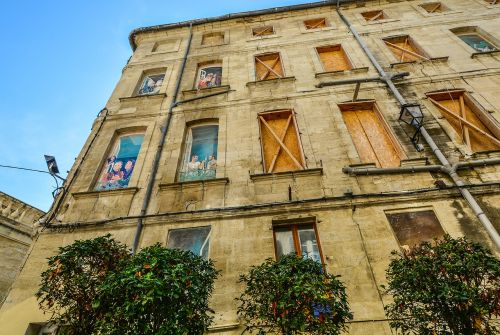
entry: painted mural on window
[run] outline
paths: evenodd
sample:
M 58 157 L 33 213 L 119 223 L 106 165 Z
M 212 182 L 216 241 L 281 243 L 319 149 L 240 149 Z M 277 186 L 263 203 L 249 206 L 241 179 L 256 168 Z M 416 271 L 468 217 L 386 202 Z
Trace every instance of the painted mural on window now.
M 197 89 L 201 89 L 221 86 L 222 76 L 222 66 L 211 66 L 209 67 L 204 67 L 199 70 L 197 82 Z
M 95 187 L 95 190 L 107 190 L 118 189 L 127 187 L 131 178 L 141 146 L 143 142 L 144 136 L 143 134 L 133 134 L 119 137 L 116 146 L 109 157 L 107 159 L 99 179 Z
M 164 78 L 164 74 L 160 74 L 162 75 L 149 75 L 145 77 L 142 83 L 138 92 L 138 95 L 143 95 L 158 94 L 163 83 Z
M 476 51 L 481 52 L 486 52 L 493 51 L 497 50 L 497 48 L 480 36 L 476 34 L 465 34 L 457 36 L 459 37 L 459 38 L 471 47 L 475 49 Z
M 186 141 L 186 147 L 182 166 L 179 176 L 179 181 L 189 181 L 213 179 L 216 177 L 217 161 L 218 129 L 218 125 L 203 125 L 189 128 Z
M 196 228 L 175 229 L 169 231 L 167 246 L 168 248 L 184 250 L 193 252 L 196 255 L 203 257 L 204 259 L 208 259 L 209 246 L 210 242 L 210 235 L 211 227 L 198 227 Z

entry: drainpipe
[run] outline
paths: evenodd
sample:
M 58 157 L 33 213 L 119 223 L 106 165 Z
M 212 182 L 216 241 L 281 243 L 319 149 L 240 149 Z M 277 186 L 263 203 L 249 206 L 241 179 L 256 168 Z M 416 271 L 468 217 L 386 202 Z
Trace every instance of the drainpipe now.
M 157 149 L 155 157 L 149 177 L 148 183 L 143 203 L 138 221 L 132 248 L 132 254 L 135 254 L 137 250 L 142 232 L 143 226 L 143 218 L 146 214 L 150 201 L 155 179 L 158 169 L 163 149 L 172 118 L 173 110 L 178 104 L 177 101 L 181 83 L 191 45 L 193 35 L 192 30 L 192 25 L 190 25 L 188 42 L 176 83 L 173 99 L 168 111 L 167 119 L 164 125 L 161 129 L 160 142 Z
M 455 184 L 460 187 L 459 189 L 462 195 L 476 215 L 481 223 L 487 231 L 497 248 L 500 249 L 500 236 L 491 222 L 468 189 L 461 187 L 467 184 L 457 175 L 457 165 L 453 166 L 451 164 L 436 144 L 423 125 L 420 129 L 420 133 L 432 150 L 444 168 L 443 171 L 446 172 Z M 392 81 L 392 76 L 386 73 L 362 38 L 355 29 L 337 7 L 337 13 L 353 35 L 369 59 L 380 75 L 382 81 L 386 83 L 386 84 L 401 106 L 407 104 L 407 102 Z

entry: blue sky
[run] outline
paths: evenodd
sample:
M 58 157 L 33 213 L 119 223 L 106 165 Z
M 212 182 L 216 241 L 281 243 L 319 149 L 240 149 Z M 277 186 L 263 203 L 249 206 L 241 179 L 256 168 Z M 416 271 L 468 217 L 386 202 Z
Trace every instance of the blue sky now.
M 96 114 L 103 108 L 114 87 L 131 52 L 128 42 L 128 33 L 134 28 L 243 11 L 290 5 L 306 2 L 294 0 L 218 0 L 210 2 L 195 0 L 187 2 L 167 0 L 159 1 L 118 0 L 98 1 L 57 1 L 22 0 L 18 1 L 3 1 L 0 13 L 0 24 L 2 35 L 0 54 L 0 115 L 0 165 L 13 165 L 45 170 L 44 153 L 56 156 L 62 176 L 66 176 L 87 137 Z M 0 190 L 43 210 L 50 208 L 55 183 L 49 175 L 0 168 Z

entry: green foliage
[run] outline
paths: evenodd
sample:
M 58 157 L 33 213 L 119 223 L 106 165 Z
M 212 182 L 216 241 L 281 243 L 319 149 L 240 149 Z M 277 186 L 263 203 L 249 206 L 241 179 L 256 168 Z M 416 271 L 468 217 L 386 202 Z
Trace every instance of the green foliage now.
M 456 239 L 447 236 L 442 240 L 436 240 L 433 244 L 426 242 L 402 254 L 394 253 L 395 257 L 391 262 L 387 271 L 388 287 L 385 291 L 394 297 L 394 302 L 386 307 L 386 314 L 391 320 L 391 326 L 403 334 L 436 335 L 487 335 L 498 334 L 491 322 L 491 318 L 500 316 L 500 261 L 479 244 L 472 243 L 464 238 Z
M 101 284 L 108 273 L 117 269 L 121 261 L 130 257 L 126 246 L 114 240 L 108 235 L 90 240 L 76 241 L 70 245 L 59 248 L 59 253 L 48 259 L 48 269 L 41 274 L 41 282 L 36 296 L 39 301 L 39 306 L 44 312 L 52 314 L 50 319 L 52 323 L 67 325 L 68 332 L 74 335 L 89 335 L 94 331 L 96 320 L 101 311 L 91 308 L 97 293 L 97 287 Z
M 345 322 L 353 318 L 348 305 L 344 286 L 337 277 L 326 273 L 320 264 L 311 259 L 298 257 L 293 254 L 281 257 L 279 261 L 268 259 L 262 264 L 252 268 L 248 274 L 240 276 L 240 282 L 246 285 L 244 293 L 237 299 L 240 304 L 237 312 L 245 321 L 247 330 L 256 331 L 260 335 L 275 333 L 279 333 L 283 335 L 306 334 L 325 335 L 335 335 L 346 329 Z
M 100 333 L 108 335 L 118 334 L 123 335 L 131 334 L 152 335 L 200 335 L 204 333 L 213 320 L 209 313 L 208 301 L 213 289 L 213 284 L 219 273 L 215 268 L 213 262 L 204 259 L 189 252 L 173 249 L 167 249 L 157 244 L 143 249 L 119 272 L 110 274 L 100 289 L 100 298 L 94 302 L 94 307 L 108 311 L 99 322 Z

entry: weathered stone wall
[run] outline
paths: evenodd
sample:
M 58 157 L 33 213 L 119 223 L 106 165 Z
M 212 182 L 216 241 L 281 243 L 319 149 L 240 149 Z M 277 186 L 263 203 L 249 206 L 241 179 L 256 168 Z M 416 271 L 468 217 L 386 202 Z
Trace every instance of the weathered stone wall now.
M 317 88 L 319 82 L 376 76 L 376 72 L 332 6 L 223 21 L 193 26 L 193 43 L 182 80 L 179 101 L 218 92 L 223 89 L 193 90 L 198 64 L 218 60 L 223 66 L 222 84 L 228 93 L 182 104 L 174 108 L 148 211 L 152 217 L 146 218 L 140 248 L 158 242 L 166 244 L 169 229 L 211 226 L 210 256 L 222 272 L 211 304 L 217 314 L 212 334 L 241 334 L 234 298 L 242 291 L 237 283 L 238 275 L 269 257 L 274 257 L 273 221 L 311 218 L 315 223 L 328 271 L 341 275 L 347 287 L 354 318 L 349 334 L 391 334 L 382 308 L 388 300 L 380 291 L 391 251 L 400 248 L 385 213 L 393 210 L 429 209 L 434 211 L 444 231 L 455 237 L 464 235 L 495 250 L 489 237 L 456 189 L 439 189 L 433 184 L 439 179 L 449 186 L 453 183 L 443 174 L 426 172 L 400 175 L 350 176 L 342 172 L 342 167 L 362 163 L 337 104 L 353 100 L 354 85 Z M 139 215 L 161 131 L 173 98 L 176 81 L 188 40 L 188 27 L 139 33 L 135 38 L 137 47 L 107 105 L 108 111 L 100 114 L 68 180 L 78 171 L 57 217 L 63 223 L 82 223 L 79 229 L 60 232 L 47 230 L 41 233 L 23 270 L 0 313 L 0 322 L 11 335 L 23 334 L 30 322 L 42 322 L 47 318 L 37 309 L 34 294 L 45 260 L 61 246 L 78 239 L 94 237 L 109 232 L 128 245 L 133 243 L 136 220 L 125 217 Z M 450 29 L 462 26 L 477 26 L 500 40 L 499 6 L 489 6 L 481 1 L 443 1 L 451 11 L 430 16 L 421 10 L 419 1 L 367 1 L 365 6 L 349 5 L 342 10 L 363 36 L 386 71 L 408 71 L 411 75 L 397 84 L 404 96 L 424 106 L 426 128 L 452 163 L 471 159 L 499 157 L 499 152 L 472 153 L 460 143 L 447 122 L 425 96 L 426 92 L 444 89 L 464 89 L 499 123 L 500 115 L 498 53 L 471 58 L 472 50 L 453 35 Z M 294 109 L 307 166 L 306 170 L 264 175 L 257 113 L 279 109 Z M 217 120 L 219 126 L 217 179 L 201 182 L 179 183 L 176 178 L 185 145 L 186 125 L 201 120 Z M 143 129 L 145 137 L 129 187 L 121 190 L 94 192 L 93 187 L 113 139 L 119 132 L 128 129 Z M 382 83 L 364 83 L 358 99 L 373 99 L 404 151 L 404 165 L 438 164 L 437 160 L 427 145 L 421 153 L 416 151 L 398 120 L 399 106 Z M 479 185 L 471 190 L 499 230 L 499 184 L 481 185 L 500 182 L 500 167 L 488 166 L 459 172 L 466 182 Z M 400 65 L 380 39 L 407 33 L 435 60 Z M 343 45 L 355 70 L 325 74 L 314 47 L 339 43 Z M 286 79 L 256 82 L 253 57 L 266 52 L 280 52 Z M 133 97 L 143 74 L 163 71 L 166 78 L 158 96 Z M 204 32 L 224 32 L 224 44 L 213 47 L 201 46 Z M 366 23 L 360 12 L 383 8 L 389 18 L 382 22 Z M 304 29 L 303 20 L 326 17 L 329 27 L 310 31 Z M 273 24 L 277 34 L 261 38 L 251 37 L 251 28 Z M 108 224 L 85 229 L 85 223 L 117 217 L 123 218 Z M 161 52 L 151 52 L 157 44 L 162 44 Z M 344 195 L 351 190 L 354 196 Z

